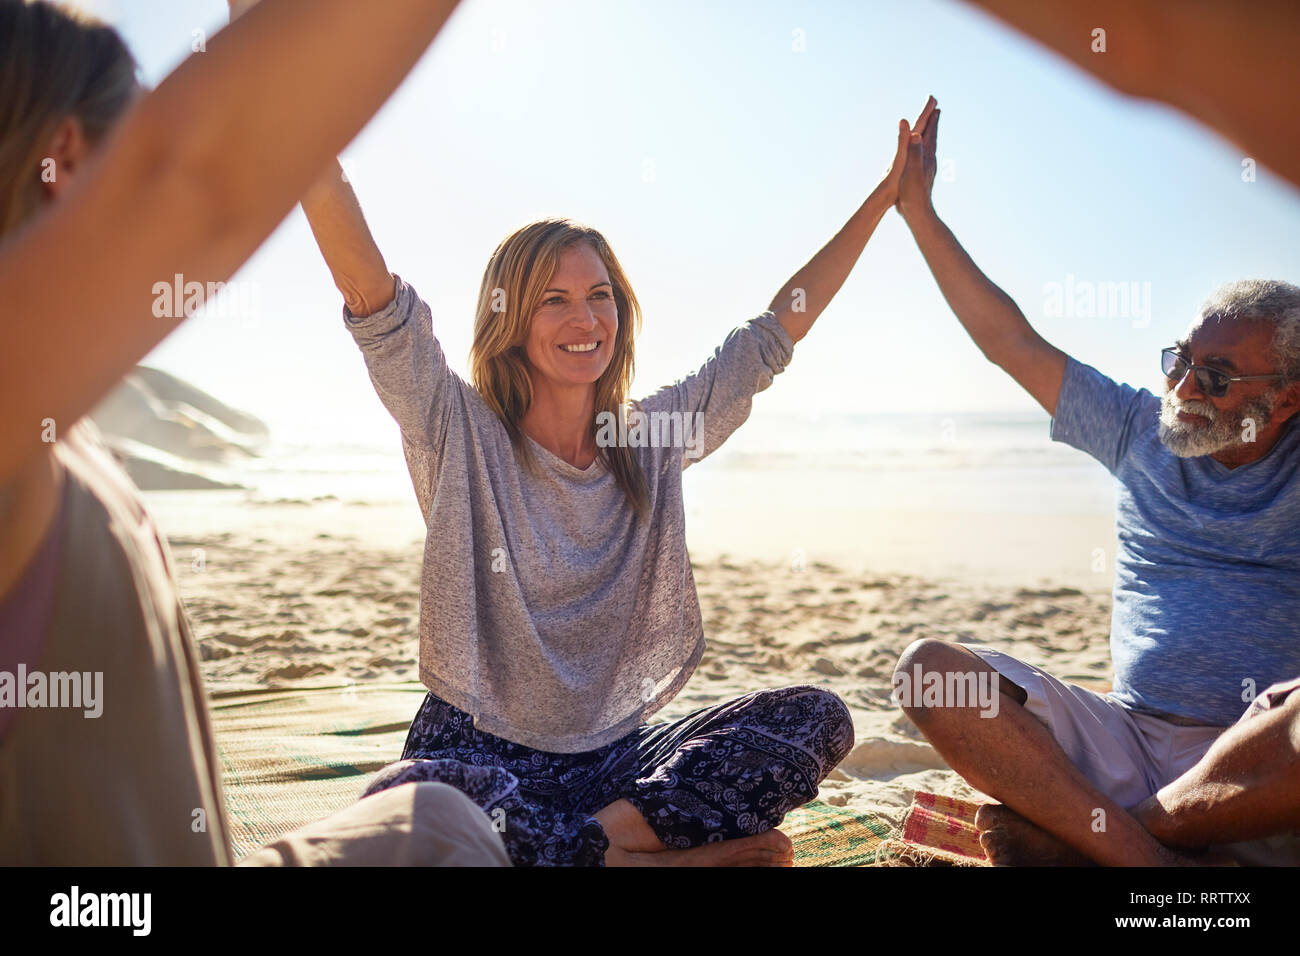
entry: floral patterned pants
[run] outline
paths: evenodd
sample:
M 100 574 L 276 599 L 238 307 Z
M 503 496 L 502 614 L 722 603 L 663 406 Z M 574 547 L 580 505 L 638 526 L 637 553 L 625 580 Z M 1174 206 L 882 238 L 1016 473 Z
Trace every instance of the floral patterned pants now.
M 591 751 L 569 754 L 542 752 L 475 730 L 471 716 L 429 693 L 411 727 L 401 761 L 381 771 L 364 795 L 412 781 L 442 781 L 462 791 L 490 815 L 514 865 L 602 865 L 610 842 L 593 814 L 620 798 L 630 800 L 669 850 L 757 834 L 778 826 L 787 812 L 815 798 L 820 783 L 853 746 L 854 732 L 847 707 L 836 695 L 820 687 L 798 685 L 752 693 L 669 722 L 642 725 L 617 741 Z

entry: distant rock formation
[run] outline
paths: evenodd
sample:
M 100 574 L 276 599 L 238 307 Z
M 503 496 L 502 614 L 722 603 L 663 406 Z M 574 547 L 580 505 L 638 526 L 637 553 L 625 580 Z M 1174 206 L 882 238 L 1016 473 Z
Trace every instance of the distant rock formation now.
M 166 372 L 139 365 L 92 412 L 90 416 L 137 486 L 144 490 L 170 490 L 243 487 L 219 476 L 223 465 L 260 454 L 269 440 L 269 429 L 260 419 L 228 406 L 206 392 Z

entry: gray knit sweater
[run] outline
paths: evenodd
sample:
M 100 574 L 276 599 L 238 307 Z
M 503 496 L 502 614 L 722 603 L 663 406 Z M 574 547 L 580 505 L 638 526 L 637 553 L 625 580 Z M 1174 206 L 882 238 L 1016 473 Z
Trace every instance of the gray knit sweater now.
M 635 448 L 649 487 L 649 520 L 639 520 L 613 477 L 599 462 L 581 471 L 527 438 L 537 466 L 521 465 L 504 426 L 471 385 L 452 371 L 432 330 L 430 309 L 400 277 L 394 302 L 374 315 L 358 319 L 344 310 L 345 322 L 360 347 L 378 395 L 400 425 L 406 461 L 427 527 L 420 611 L 420 676 L 431 692 L 474 716 L 477 729 L 536 749 L 569 754 L 598 748 L 627 734 L 677 695 L 704 652 L 702 621 L 685 539 L 681 470 L 716 449 L 748 417 L 753 395 L 767 387 L 792 357 L 793 341 L 770 311 L 736 328 L 697 372 L 644 398 L 620 440 Z

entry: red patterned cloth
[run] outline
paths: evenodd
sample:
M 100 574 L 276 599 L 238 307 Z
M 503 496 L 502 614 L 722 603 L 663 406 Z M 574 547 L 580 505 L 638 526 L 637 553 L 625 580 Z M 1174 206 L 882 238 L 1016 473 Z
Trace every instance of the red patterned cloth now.
M 981 804 L 918 790 L 903 822 L 902 843 L 915 852 L 918 862 L 944 862 L 968 865 L 988 864 L 979 842 L 975 821 L 976 811 Z

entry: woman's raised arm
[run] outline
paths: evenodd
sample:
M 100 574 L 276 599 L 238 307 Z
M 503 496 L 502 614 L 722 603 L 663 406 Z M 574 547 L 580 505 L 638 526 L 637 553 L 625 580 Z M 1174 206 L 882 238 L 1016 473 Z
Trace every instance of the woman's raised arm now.
M 12 235 L 0 250 L 0 307 L 7 312 L 0 370 L 0 486 L 39 450 L 50 419 L 58 429 L 70 426 L 184 318 L 154 315 L 154 285 L 179 276 L 205 284 L 227 279 L 266 238 L 327 164 L 368 120 L 408 72 L 453 11 L 457 0 L 390 0 L 373 4 L 344 0 L 268 0 L 212 39 L 205 53 L 193 55 L 127 115 L 81 180 L 46 214 Z
M 899 183 L 906 163 L 910 132 L 923 133 L 937 104 L 931 96 L 918 118 L 914 129 L 910 129 L 905 121 L 900 120 L 896 155 L 890 169 L 882 180 L 838 233 L 782 287 L 769 306 L 795 343 L 802 339 L 842 286 L 883 216 L 897 201 Z
M 358 200 L 338 161 L 334 159 L 302 198 L 302 207 L 320 250 L 349 311 L 355 318 L 368 317 L 388 305 L 395 296 L 395 281 L 368 227 Z
M 437 453 L 445 433 L 448 394 L 458 377 L 451 370 L 433 332 L 431 310 L 409 285 L 400 283 L 390 272 L 372 236 L 354 192 L 337 160 L 315 181 L 302 200 L 302 206 L 319 247 L 346 305 L 346 325 L 363 354 L 371 380 L 379 397 L 401 427 L 404 441 Z
M 788 281 L 763 315 L 733 330 L 721 346 L 697 371 L 651 394 L 637 404 L 650 423 L 657 416 L 679 426 L 684 436 L 683 468 L 713 452 L 749 417 L 754 395 L 767 388 L 792 357 L 793 344 L 800 340 L 839 290 L 882 216 L 895 204 L 907 160 L 911 129 L 900 119 L 896 156 L 888 173 L 842 230 Z M 917 120 L 916 130 L 926 129 L 937 105 L 931 97 Z

